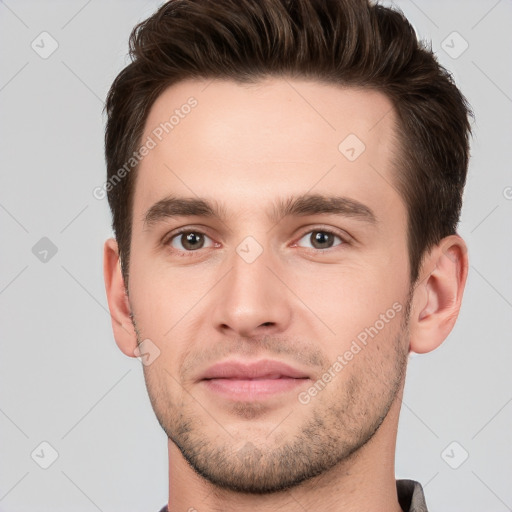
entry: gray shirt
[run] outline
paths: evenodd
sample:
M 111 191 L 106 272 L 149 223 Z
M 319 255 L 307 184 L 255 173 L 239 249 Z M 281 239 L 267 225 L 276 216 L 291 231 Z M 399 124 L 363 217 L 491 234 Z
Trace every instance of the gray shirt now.
M 403 479 L 396 481 L 399 504 L 404 512 L 428 512 L 422 487 L 419 483 L 412 480 Z
M 399 504 L 404 512 L 428 512 L 425 501 L 423 490 L 420 484 L 412 480 L 401 479 L 396 481 Z M 168 512 L 167 504 L 159 512 Z

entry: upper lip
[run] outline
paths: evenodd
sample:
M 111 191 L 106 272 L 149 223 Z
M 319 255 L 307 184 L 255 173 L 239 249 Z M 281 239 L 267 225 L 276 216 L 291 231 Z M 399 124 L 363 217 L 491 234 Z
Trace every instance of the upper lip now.
M 219 378 L 247 380 L 252 379 L 261 379 L 266 378 L 271 379 L 284 377 L 293 378 L 310 378 L 305 372 L 292 367 L 285 363 L 273 360 L 262 360 L 255 362 L 247 362 L 232 360 L 217 363 L 208 368 L 200 377 L 200 380 L 213 379 Z

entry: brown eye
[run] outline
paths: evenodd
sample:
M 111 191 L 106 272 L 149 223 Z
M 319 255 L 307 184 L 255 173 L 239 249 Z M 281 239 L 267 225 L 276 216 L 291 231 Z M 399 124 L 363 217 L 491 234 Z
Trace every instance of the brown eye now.
M 173 236 L 170 240 L 170 244 L 173 249 L 184 251 L 192 251 L 200 249 L 205 247 L 205 242 L 206 244 L 208 240 L 212 241 L 205 234 L 197 231 L 184 231 Z M 208 247 L 213 245 L 211 243 Z
M 325 230 L 315 230 L 307 233 L 299 240 L 298 244 L 301 245 L 301 242 L 311 243 L 310 247 L 317 250 L 328 249 L 341 244 L 343 241 L 341 237 L 329 231 Z M 337 238 L 340 243 L 334 243 Z

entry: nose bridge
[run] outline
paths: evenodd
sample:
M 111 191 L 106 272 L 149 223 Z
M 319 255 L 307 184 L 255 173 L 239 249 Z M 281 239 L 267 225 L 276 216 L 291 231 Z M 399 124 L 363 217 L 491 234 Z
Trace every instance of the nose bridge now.
M 266 329 L 280 330 L 285 329 L 290 320 L 291 314 L 286 291 L 274 274 L 279 272 L 277 258 L 271 252 L 270 248 L 265 247 L 252 237 L 246 237 L 235 249 L 229 259 L 230 270 L 223 281 L 219 299 L 216 306 L 214 322 L 218 328 L 225 330 L 229 328 L 241 336 L 249 336 L 253 334 L 257 334 Z

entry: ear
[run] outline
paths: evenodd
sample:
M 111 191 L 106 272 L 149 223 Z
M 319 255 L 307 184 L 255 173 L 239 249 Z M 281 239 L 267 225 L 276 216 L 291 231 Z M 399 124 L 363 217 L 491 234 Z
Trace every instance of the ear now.
M 128 356 L 135 357 L 134 351 L 137 346 L 137 336 L 130 316 L 131 310 L 122 275 L 119 254 L 118 245 L 115 239 L 111 238 L 104 243 L 104 277 L 106 292 L 111 318 L 113 331 L 116 343 L 122 352 Z
M 420 276 L 413 293 L 410 321 L 410 350 L 417 353 L 425 353 L 436 349 L 446 338 L 451 331 L 459 314 L 468 271 L 468 264 L 467 247 L 463 239 L 458 235 L 451 235 L 442 239 L 440 243 L 433 248 L 426 257 L 421 267 Z

